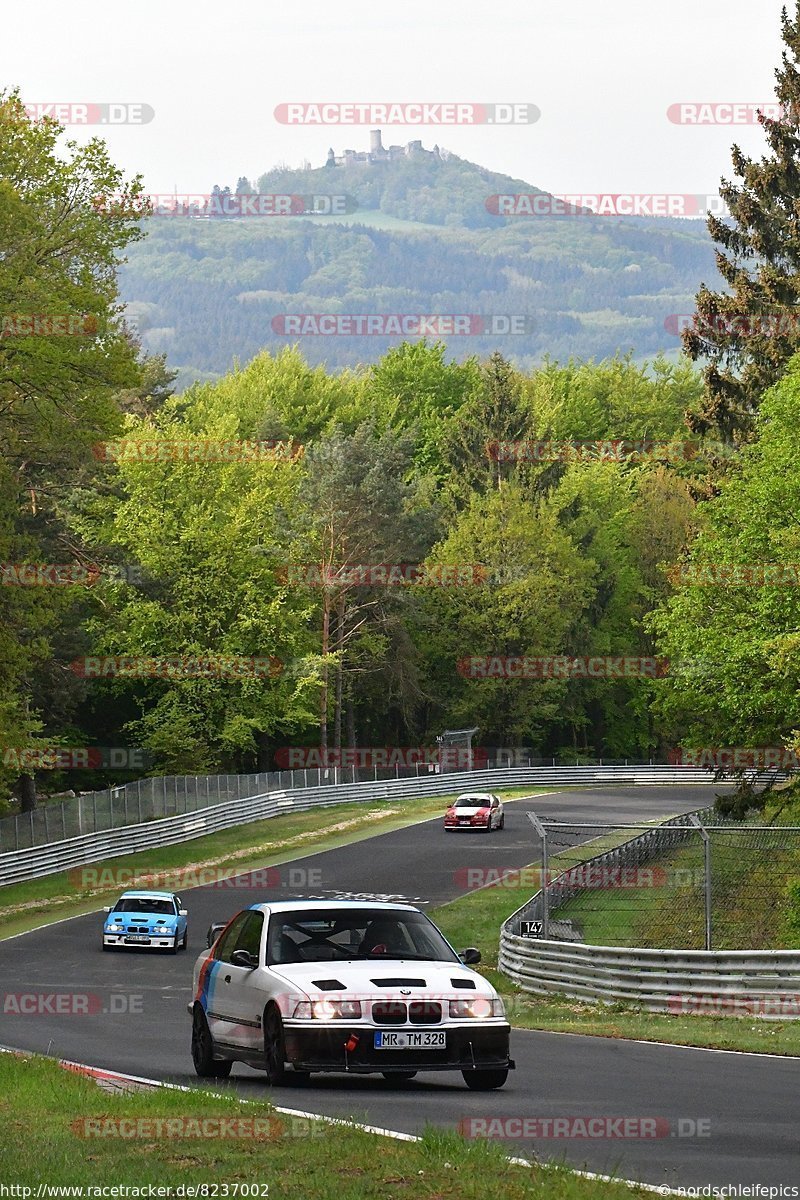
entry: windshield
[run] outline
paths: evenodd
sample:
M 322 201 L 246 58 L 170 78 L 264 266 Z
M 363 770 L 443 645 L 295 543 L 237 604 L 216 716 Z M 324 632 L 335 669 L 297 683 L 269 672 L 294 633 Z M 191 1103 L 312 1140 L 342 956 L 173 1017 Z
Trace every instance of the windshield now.
M 478 796 L 471 796 L 467 797 L 461 797 L 456 800 L 454 804 L 454 808 L 466 808 L 489 807 L 491 802 L 490 798 Z
M 299 910 L 274 914 L 270 921 L 267 954 L 267 964 L 356 960 L 384 960 L 388 958 L 427 961 L 460 961 L 434 925 L 422 913 L 360 909 L 356 910 L 327 910 L 323 913 Z
M 160 899 L 144 897 L 123 898 L 118 901 L 114 909 L 114 913 L 127 912 L 134 912 L 175 915 L 174 903 L 166 899 Z

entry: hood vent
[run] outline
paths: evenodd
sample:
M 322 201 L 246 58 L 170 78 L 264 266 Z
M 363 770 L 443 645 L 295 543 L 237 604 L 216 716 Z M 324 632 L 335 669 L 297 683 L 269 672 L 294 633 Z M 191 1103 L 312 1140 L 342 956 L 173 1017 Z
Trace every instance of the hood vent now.
M 459 978 L 451 978 L 451 985 L 455 988 L 476 990 L 476 985 L 475 981 L 467 977 L 463 977 Z
M 388 977 L 387 978 L 371 979 L 371 983 L 378 987 L 427 987 L 426 980 L 422 978 Z
M 336 979 L 325 979 L 321 980 L 312 981 L 312 985 L 323 991 L 330 991 L 335 990 L 339 991 L 344 990 L 345 985 Z

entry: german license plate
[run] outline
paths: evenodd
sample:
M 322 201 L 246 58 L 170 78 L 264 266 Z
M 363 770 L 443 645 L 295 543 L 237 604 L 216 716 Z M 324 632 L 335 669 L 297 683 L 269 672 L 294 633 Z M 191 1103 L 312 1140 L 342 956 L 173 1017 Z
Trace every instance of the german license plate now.
M 471 822 L 471 818 L 459 818 L 459 824 L 465 825 L 469 825 Z
M 413 1049 L 446 1049 L 446 1031 L 417 1032 L 393 1031 L 376 1031 L 374 1035 L 374 1048 L 378 1050 Z
M 149 936 L 145 935 L 129 935 L 125 937 L 125 943 L 150 943 L 151 940 Z

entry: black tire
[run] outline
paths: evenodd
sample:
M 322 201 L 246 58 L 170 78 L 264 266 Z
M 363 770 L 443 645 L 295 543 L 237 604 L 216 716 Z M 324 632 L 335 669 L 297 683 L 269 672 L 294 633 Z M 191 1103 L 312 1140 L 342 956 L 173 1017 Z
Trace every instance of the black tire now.
M 405 1082 L 413 1078 L 417 1075 L 417 1071 L 406 1071 L 402 1072 L 382 1072 L 383 1078 L 390 1082 Z
M 188 950 L 188 925 L 184 933 L 183 939 L 181 943 L 181 950 L 186 951 Z
M 215 1060 L 213 1050 L 213 1042 L 205 1015 L 200 1007 L 196 1005 L 193 1016 L 191 1051 L 196 1074 L 202 1078 L 226 1078 L 230 1075 L 233 1063 L 228 1060 Z
M 468 1088 L 481 1091 L 494 1090 L 504 1086 L 508 1076 L 508 1068 L 495 1069 L 463 1071 L 462 1075 Z
M 283 1086 L 287 1081 L 285 1042 L 282 1020 L 279 1010 L 274 1005 L 265 1010 L 264 1017 L 264 1064 L 269 1084 L 273 1086 Z
M 502 830 L 504 829 L 504 814 L 502 814 L 499 826 L 499 829 Z
M 113 951 L 114 947 L 104 942 L 102 944 L 102 951 L 107 952 Z
M 178 936 L 176 934 L 173 940 L 173 944 L 171 947 L 167 947 L 167 953 L 174 955 L 178 953 L 179 947 Z
M 491 834 L 492 830 L 491 816 L 487 819 L 486 832 L 487 834 Z

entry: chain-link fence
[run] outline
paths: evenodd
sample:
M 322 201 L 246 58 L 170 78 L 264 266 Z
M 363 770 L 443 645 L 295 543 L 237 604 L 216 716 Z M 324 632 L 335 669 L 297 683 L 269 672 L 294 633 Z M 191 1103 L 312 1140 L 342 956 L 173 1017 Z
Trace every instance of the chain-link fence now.
M 529 936 L 604 946 L 704 950 L 800 949 L 800 827 L 726 823 L 710 809 L 652 827 L 645 824 L 616 825 L 599 822 L 571 824 L 532 818 L 541 844 L 540 892 L 515 915 L 516 932 Z

